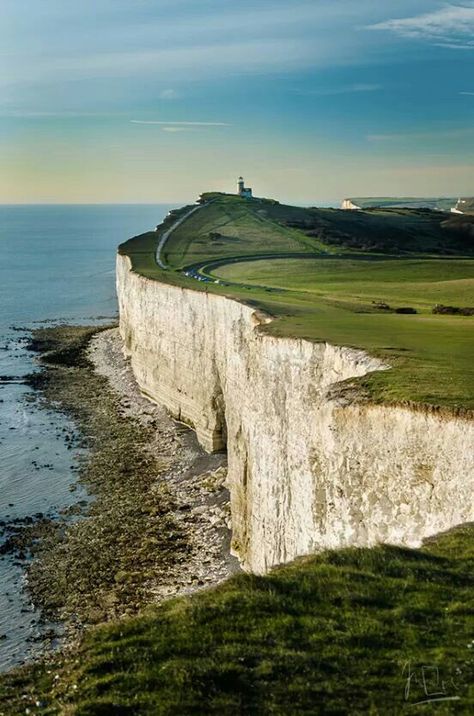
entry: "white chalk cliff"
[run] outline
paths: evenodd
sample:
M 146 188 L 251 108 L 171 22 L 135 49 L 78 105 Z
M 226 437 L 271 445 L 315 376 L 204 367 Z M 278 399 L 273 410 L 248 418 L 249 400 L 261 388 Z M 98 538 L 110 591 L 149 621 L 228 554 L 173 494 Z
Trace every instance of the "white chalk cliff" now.
M 353 203 L 351 199 L 346 199 L 342 201 L 341 205 L 341 209 L 346 210 L 359 210 L 362 208 L 354 203 Z
M 365 546 L 381 542 L 418 546 L 424 537 L 474 519 L 474 423 L 465 419 L 398 407 L 342 403 L 329 388 L 340 381 L 385 368 L 378 360 L 358 350 L 289 338 L 274 338 L 260 329 L 270 318 L 248 306 L 223 296 L 176 287 L 144 278 L 130 270 L 130 259 L 118 256 L 117 281 L 122 338 L 140 389 L 151 399 L 166 406 L 174 416 L 193 426 L 203 447 L 210 452 L 227 445 L 233 528 L 233 547 L 246 569 L 261 573 L 275 565 L 323 548 L 353 545 Z

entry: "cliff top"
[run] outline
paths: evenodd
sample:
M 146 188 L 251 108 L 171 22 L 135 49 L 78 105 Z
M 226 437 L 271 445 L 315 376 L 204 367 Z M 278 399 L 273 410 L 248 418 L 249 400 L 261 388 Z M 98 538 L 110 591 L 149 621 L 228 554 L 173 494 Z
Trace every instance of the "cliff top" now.
M 358 207 L 362 209 L 373 208 L 398 208 L 427 208 L 439 211 L 448 212 L 455 209 L 464 213 L 474 213 L 474 198 L 434 197 L 349 197 L 342 204 L 350 204 L 353 206 L 345 206 L 342 208 L 354 208 Z
M 461 314 L 474 305 L 473 219 L 422 209 L 375 209 L 359 212 L 286 206 L 266 200 L 244 200 L 232 195 L 204 195 L 202 207 L 186 217 L 193 207 L 185 207 L 167 219 L 159 229 L 126 242 L 119 249 L 131 258 L 134 270 L 150 278 L 198 290 L 228 295 L 260 308 L 278 318 L 262 329 L 276 335 L 285 335 L 365 349 L 392 366 L 392 370 L 373 374 L 357 382 L 358 392 L 371 400 L 431 406 L 458 411 L 474 410 L 474 368 L 472 364 L 471 316 Z M 161 236 L 170 231 L 160 257 L 169 270 L 158 268 L 154 255 Z M 183 222 L 170 232 L 179 217 Z
M 350 197 L 345 200 L 350 202 L 354 205 L 363 209 L 378 207 L 429 208 L 435 210 L 448 212 L 455 207 L 459 197 Z

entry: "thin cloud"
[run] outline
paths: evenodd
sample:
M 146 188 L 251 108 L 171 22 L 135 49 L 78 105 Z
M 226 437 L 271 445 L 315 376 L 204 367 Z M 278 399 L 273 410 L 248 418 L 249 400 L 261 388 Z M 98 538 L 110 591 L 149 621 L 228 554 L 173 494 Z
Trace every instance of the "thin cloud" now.
M 161 99 L 167 100 L 171 100 L 178 99 L 180 96 L 178 92 L 176 90 L 172 89 L 165 89 L 160 92 L 159 97 Z
M 193 127 L 228 127 L 232 125 L 222 122 L 212 122 L 190 121 L 166 121 L 144 120 L 130 120 L 130 123 L 136 124 L 147 125 L 161 125 L 170 126 Z
M 436 42 L 432 44 L 437 47 L 450 49 L 461 50 L 474 50 L 474 42 L 463 43 L 461 42 Z
M 172 133 L 184 132 L 189 131 L 193 131 L 193 127 L 179 126 L 165 126 L 161 127 L 161 131 Z
M 297 94 L 308 96 L 328 96 L 358 93 L 365 93 L 376 92 L 382 90 L 383 86 L 377 84 L 361 83 L 357 83 L 338 87 L 332 87 L 310 90 L 296 90 Z
M 383 134 L 372 134 L 367 136 L 367 140 L 371 142 L 391 142 L 415 140 L 422 141 L 422 140 L 443 139 L 453 139 L 462 138 L 466 136 L 471 136 L 474 132 L 474 127 L 466 127 L 468 128 L 463 128 L 448 130 L 442 130 L 430 132 L 423 132 Z
M 379 31 L 389 31 L 401 37 L 428 41 L 435 45 L 453 49 L 474 49 L 474 3 L 464 4 L 449 4 L 435 11 L 411 17 L 397 18 L 366 26 L 366 30 Z
M 369 84 L 359 83 L 353 85 L 346 88 L 342 88 L 341 92 L 342 91 L 351 92 L 372 92 L 380 90 L 384 88 L 380 85 L 374 84 Z
M 39 118 L 67 118 L 90 117 L 102 117 L 108 115 L 104 113 L 67 111 L 54 111 L 16 110 L 6 110 L 4 111 L 0 110 L 0 117 L 5 118 L 21 118 L 26 119 L 30 118 L 34 119 Z
M 309 66 L 320 60 L 326 61 L 327 48 L 320 46 L 315 50 L 313 43 L 296 38 L 244 41 L 225 44 L 212 41 L 205 45 L 182 47 L 169 47 L 160 49 L 90 53 L 86 56 L 54 56 L 37 59 L 34 65 L 22 65 L 13 73 L 6 68 L 0 67 L 0 84 L 7 86 L 16 82 L 64 81 L 117 77 L 151 76 L 163 79 L 172 72 L 178 78 L 197 76 L 218 77 L 230 73 L 240 75 L 267 72 L 289 71 Z
M 465 96 L 474 96 L 474 91 L 463 91 L 458 94 Z

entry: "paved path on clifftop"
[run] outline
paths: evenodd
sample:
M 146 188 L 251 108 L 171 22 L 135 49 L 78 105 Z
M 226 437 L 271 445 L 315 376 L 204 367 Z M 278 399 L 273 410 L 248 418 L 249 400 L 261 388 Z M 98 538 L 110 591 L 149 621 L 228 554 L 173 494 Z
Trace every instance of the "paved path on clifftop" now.
M 161 258 L 161 253 L 165 245 L 171 234 L 189 218 L 193 214 L 204 207 L 209 205 L 214 199 L 203 204 L 198 205 L 194 207 L 188 212 L 177 220 L 168 230 L 161 235 L 160 240 L 157 247 L 155 256 L 156 262 L 160 268 L 167 270 L 169 267 L 165 264 Z
M 247 288 L 268 288 L 264 285 L 250 284 L 223 279 L 213 276 L 212 271 L 223 266 L 237 263 L 258 261 L 265 260 L 288 259 L 340 259 L 349 258 L 352 260 L 373 261 L 378 258 L 364 254 L 358 254 L 354 253 L 349 256 L 347 254 L 325 253 L 320 251 L 307 253 L 295 252 L 267 253 L 246 255 L 235 257 L 223 257 L 218 259 L 202 261 L 184 267 L 181 271 L 184 275 L 197 280 L 208 282 L 218 282 L 223 285 L 228 286 L 235 286 Z M 398 258 L 387 254 L 385 257 L 386 260 Z M 274 291 L 281 292 L 287 290 L 282 288 L 274 289 Z
M 319 251 L 317 252 L 293 252 L 265 253 L 226 257 L 222 257 L 218 259 L 210 259 L 186 266 L 180 270 L 182 274 L 200 281 L 220 283 L 227 286 L 236 286 L 248 288 L 267 288 L 264 286 L 248 285 L 244 283 L 214 278 L 211 272 L 215 269 L 225 265 L 236 263 L 263 260 L 288 259 L 296 258 L 301 259 L 347 258 L 346 255 Z M 163 248 L 173 232 L 177 229 L 195 213 L 201 209 L 208 206 L 217 199 L 212 199 L 202 204 L 198 204 L 180 218 L 166 231 L 161 236 L 156 251 L 155 258 L 157 265 L 164 270 L 170 270 L 162 258 Z M 351 259 L 373 260 L 373 257 L 362 254 L 351 254 Z M 396 257 L 386 255 L 387 259 Z M 285 289 L 273 289 L 278 292 Z

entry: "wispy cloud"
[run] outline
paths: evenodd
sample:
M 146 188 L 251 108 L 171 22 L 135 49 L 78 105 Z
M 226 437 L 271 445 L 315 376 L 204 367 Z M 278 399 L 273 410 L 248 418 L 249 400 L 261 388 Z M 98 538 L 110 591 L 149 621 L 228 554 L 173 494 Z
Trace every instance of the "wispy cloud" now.
M 161 99 L 167 100 L 171 100 L 178 99 L 180 96 L 178 92 L 176 90 L 172 89 L 165 89 L 160 92 L 159 97 Z
M 89 80 L 99 78 L 152 77 L 163 79 L 172 72 L 177 79 L 193 77 L 217 77 L 228 74 L 249 74 L 267 72 L 289 71 L 318 62 L 318 53 L 326 58 L 327 46 L 314 50 L 313 43 L 303 42 L 295 38 L 290 38 L 221 44 L 211 41 L 206 45 L 143 50 L 90 53 L 86 56 L 59 56 L 38 58 L 34 65 L 25 65 L 17 69 L 14 76 L 4 66 L 0 70 L 0 84 L 9 85 L 17 81 L 24 82 Z
M 367 140 L 371 142 L 396 142 L 432 140 L 442 140 L 457 139 L 474 135 L 474 126 L 454 129 L 443 129 L 427 132 L 388 133 L 386 134 L 371 134 L 367 136 Z
M 222 122 L 215 122 L 187 121 L 166 121 L 144 120 L 133 120 L 135 119 L 129 121 L 134 124 L 149 125 L 181 126 L 182 127 L 227 127 L 232 125 Z
M 17 118 L 26 119 L 30 118 L 34 119 L 39 118 L 67 118 L 96 117 L 108 116 L 102 112 L 89 112 L 67 111 L 47 111 L 25 110 L 18 109 L 20 110 L 0 110 L 0 117 L 5 118 Z
M 465 96 L 474 96 L 474 91 L 462 91 L 458 94 Z
M 306 96 L 327 96 L 360 93 L 367 93 L 376 92 L 382 90 L 383 86 L 378 84 L 362 83 L 356 83 L 337 87 L 330 87 L 317 89 L 299 90 L 295 90 L 295 93 Z
M 356 20 L 364 25 L 372 15 L 373 0 L 317 0 L 291 0 L 261 0 L 257 3 L 246 0 L 236 3 L 208 0 L 202 3 L 189 0 L 177 3 L 173 11 L 163 12 L 163 0 L 118 3 L 121 8 L 112 0 L 100 0 L 101 12 L 94 12 L 94 3 L 82 3 L 80 10 L 58 0 L 44 0 L 29 13 L 14 9 L 16 33 L 0 27 L 0 42 L 3 60 L 0 64 L 0 83 L 9 87 L 21 85 L 37 87 L 39 83 L 75 82 L 111 78 L 152 77 L 166 88 L 156 94 L 161 99 L 176 99 L 175 90 L 166 87 L 172 76 L 175 86 L 182 80 L 297 71 L 306 68 L 352 64 L 367 45 L 367 38 L 353 31 Z M 410 0 L 397 0 L 405 6 Z
M 426 40 L 438 46 L 454 49 L 463 49 L 474 50 L 474 2 L 459 4 L 448 4 L 435 11 L 410 17 L 396 18 L 366 26 L 366 29 L 376 31 L 390 31 L 402 37 Z
M 161 130 L 162 131 L 170 133 L 176 133 L 188 131 L 193 131 L 194 127 L 190 126 L 163 126 L 162 125 Z

